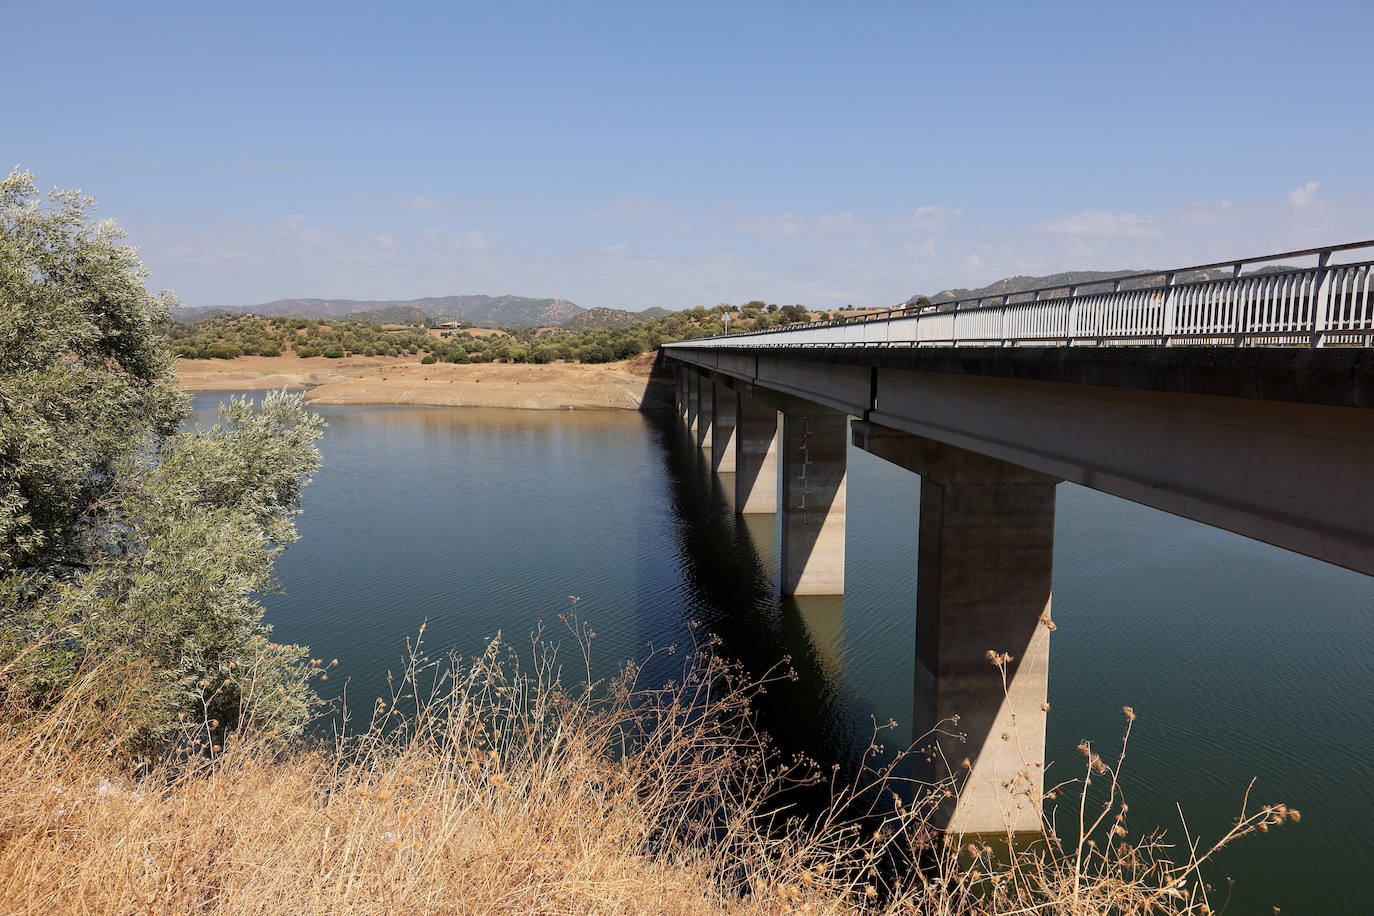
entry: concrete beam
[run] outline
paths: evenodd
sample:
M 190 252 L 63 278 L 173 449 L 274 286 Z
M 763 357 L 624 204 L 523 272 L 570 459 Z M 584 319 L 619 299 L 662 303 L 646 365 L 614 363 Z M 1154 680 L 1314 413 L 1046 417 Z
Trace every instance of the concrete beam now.
M 876 403 L 869 420 L 1015 464 L 1369 574 L 1374 574 L 1374 488 L 1368 485 L 1369 468 L 1374 466 L 1374 410 L 1239 398 L 928 373 L 878 372 Z
M 745 388 L 736 393 L 736 463 L 735 467 L 736 511 L 743 514 L 777 513 L 779 428 L 777 408 L 756 395 L 751 389 Z
M 783 410 L 780 523 L 781 590 L 785 595 L 840 595 L 844 590 L 846 479 L 846 452 L 849 441 L 848 415 L 808 401 L 788 399 Z
M 731 348 L 717 358 L 722 372 L 732 373 L 757 355 L 796 362 L 1001 378 L 1011 380 L 1057 382 L 1187 394 L 1206 394 L 1333 406 L 1374 407 L 1374 347 L 1291 347 L 1133 346 L 1071 347 L 1059 346 L 927 347 L 888 346 Z M 663 352 L 678 359 L 685 347 L 670 347 Z M 716 357 L 710 347 L 700 346 L 694 353 Z
M 738 396 L 734 389 L 727 386 L 723 379 L 716 379 L 713 384 L 712 405 L 711 457 L 713 470 L 722 473 L 733 473 L 737 466 L 736 443 L 735 444 L 738 404 Z

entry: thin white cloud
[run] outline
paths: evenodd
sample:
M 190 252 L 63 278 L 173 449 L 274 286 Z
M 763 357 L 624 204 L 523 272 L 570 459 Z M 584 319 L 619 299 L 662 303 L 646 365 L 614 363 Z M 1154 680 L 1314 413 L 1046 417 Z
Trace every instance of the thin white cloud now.
M 646 196 L 624 196 L 612 199 L 605 206 L 593 209 L 590 213 L 597 218 L 613 220 L 623 220 L 646 225 L 656 225 L 662 222 L 666 214 L 666 206 Z
M 221 264 L 243 261 L 251 257 L 251 253 L 244 248 L 222 247 L 198 247 L 184 243 L 173 244 L 168 251 L 171 258 L 179 262 L 204 265 Z
M 1053 235 L 1093 237 L 1123 237 L 1140 239 L 1159 238 L 1163 234 L 1152 216 L 1140 216 L 1132 213 L 1118 214 L 1095 210 L 1088 210 L 1080 213 L 1058 217 L 1042 224 L 1041 231 Z
M 447 249 L 470 251 L 487 251 L 490 247 L 489 241 L 484 233 L 479 230 L 472 230 L 461 236 L 456 236 L 438 227 L 434 227 L 425 231 L 424 239 L 431 244 Z
M 1295 207 L 1302 208 L 1310 206 L 1314 202 L 1316 193 L 1320 185 L 1315 181 L 1310 181 L 1305 184 L 1290 191 L 1287 195 L 1287 201 Z
M 942 205 L 921 205 L 908 218 L 902 221 L 902 227 L 929 233 L 943 230 L 946 226 L 946 218 L 951 215 L 956 217 L 962 213 L 962 208 L 951 210 Z
M 274 229 L 274 234 L 279 238 L 286 238 L 297 239 L 308 245 L 315 246 L 324 241 L 324 233 L 308 224 L 305 216 L 298 214 L 293 214 L 280 219 Z
M 446 212 L 447 206 L 439 201 L 424 195 L 419 195 L 406 199 L 402 204 L 409 209 L 432 212 Z
M 912 237 L 904 240 L 903 247 L 907 255 L 913 258 L 934 258 L 936 251 L 936 239 L 932 237 L 919 238 Z
M 765 238 L 773 238 L 782 237 L 793 238 L 802 234 L 804 227 L 803 220 L 790 211 L 780 216 L 768 217 L 736 223 L 734 228 L 747 234 Z
M 824 214 L 818 218 L 817 223 L 820 230 L 827 233 L 853 233 L 860 228 L 859 221 L 851 210 L 838 214 Z
M 875 237 L 894 230 L 912 230 L 927 234 L 947 231 L 950 219 L 962 215 L 962 208 L 950 208 L 943 205 L 921 205 L 909 214 L 898 218 L 862 218 L 851 210 L 812 217 L 799 216 L 790 211 L 778 216 L 760 218 L 735 223 L 733 229 L 764 238 L 789 238 L 806 237 L 827 238 L 848 237 L 854 239 L 854 244 L 863 246 L 872 244 Z

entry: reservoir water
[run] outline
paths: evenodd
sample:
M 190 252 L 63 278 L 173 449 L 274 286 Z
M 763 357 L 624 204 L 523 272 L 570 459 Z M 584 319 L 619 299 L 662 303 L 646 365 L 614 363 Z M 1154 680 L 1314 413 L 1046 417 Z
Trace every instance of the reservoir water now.
M 424 623 L 428 650 L 476 654 L 498 630 L 517 643 L 542 622 L 553 633 L 575 594 L 578 614 L 597 634 L 593 650 L 603 670 L 662 646 L 688 643 L 693 620 L 721 639 L 724 653 L 760 673 L 789 655 L 800 678 L 772 688 L 761 716 L 781 747 L 847 765 L 866 744 L 874 721 L 902 723 L 889 745 L 909 742 L 915 625 L 915 547 L 919 478 L 851 447 L 845 597 L 787 600 L 776 596 L 773 517 L 736 517 L 724 475 L 712 475 L 676 419 L 616 411 L 542 411 L 324 406 L 323 466 L 306 492 L 298 542 L 277 563 L 282 592 L 262 597 L 278 639 L 309 644 L 317 657 L 338 658 L 352 705 L 366 710 Z M 1133 834 L 1157 824 L 1182 843 L 1177 802 L 1194 837 L 1215 838 L 1233 822 L 1250 779 L 1256 801 L 1284 801 L 1302 811 L 1303 821 L 1240 842 L 1207 873 L 1224 902 L 1228 876 L 1236 881 L 1227 913 L 1368 913 L 1363 867 L 1374 850 L 1368 827 L 1374 812 L 1374 579 L 1065 483 L 1058 493 L 1047 759 L 1052 780 L 1078 776 L 1080 739 L 1106 750 L 1119 745 L 1125 704 L 1137 712 L 1124 774 Z M 197 419 L 208 424 L 225 393 L 196 397 Z

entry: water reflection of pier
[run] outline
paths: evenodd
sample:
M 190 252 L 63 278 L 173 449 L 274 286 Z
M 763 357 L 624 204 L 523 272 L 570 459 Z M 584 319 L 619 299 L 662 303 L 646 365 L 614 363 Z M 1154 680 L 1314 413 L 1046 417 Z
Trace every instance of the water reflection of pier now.
M 870 737 L 871 721 L 846 693 L 843 596 L 782 596 L 777 583 L 776 515 L 735 513 L 732 473 L 713 474 L 708 456 L 697 449 L 682 426 L 664 417 L 659 425 L 664 441 L 664 459 L 691 613 L 711 635 L 719 638 L 722 655 L 740 664 L 753 678 L 779 672 L 779 660 L 787 656 L 797 681 L 761 695 L 757 705 L 761 724 L 786 757 L 802 754 L 826 765 L 839 764 L 843 776 L 851 774 Z

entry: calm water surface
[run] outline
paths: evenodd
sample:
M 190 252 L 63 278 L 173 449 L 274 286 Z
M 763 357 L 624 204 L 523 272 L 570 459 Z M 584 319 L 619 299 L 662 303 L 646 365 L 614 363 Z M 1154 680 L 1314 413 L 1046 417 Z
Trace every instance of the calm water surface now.
M 474 654 L 497 632 L 521 639 L 540 623 L 555 631 L 572 595 L 597 634 L 594 653 L 605 670 L 652 647 L 686 643 L 695 620 L 722 639 L 726 653 L 761 673 L 789 654 L 801 678 L 771 690 L 761 716 L 782 747 L 847 765 L 867 742 L 874 721 L 910 721 L 919 478 L 851 448 L 845 597 L 782 600 L 776 596 L 774 517 L 740 518 L 731 512 L 729 475 L 712 475 L 673 417 L 653 418 L 627 412 L 325 407 L 324 465 L 306 492 L 298 542 L 277 564 L 284 592 L 263 598 L 277 638 L 309 644 L 316 656 L 339 657 L 353 706 L 366 710 L 424 622 L 428 648 Z M 1284 801 L 1303 810 L 1302 823 L 1243 841 L 1209 872 L 1224 900 L 1227 876 L 1236 879 L 1230 913 L 1368 913 L 1362 868 L 1374 852 L 1367 827 L 1374 812 L 1374 713 L 1367 694 L 1374 668 L 1374 580 L 1066 483 L 1059 487 L 1048 745 L 1052 779 L 1078 776 L 1077 743 L 1085 737 L 1104 749 L 1120 741 L 1125 703 L 1138 712 L 1125 769 L 1133 832 L 1158 824 L 1179 840 L 1178 801 L 1194 834 L 1212 838 L 1230 826 L 1251 778 L 1260 801 Z M 226 394 L 196 398 L 203 423 Z M 902 728 L 889 745 L 910 741 Z

